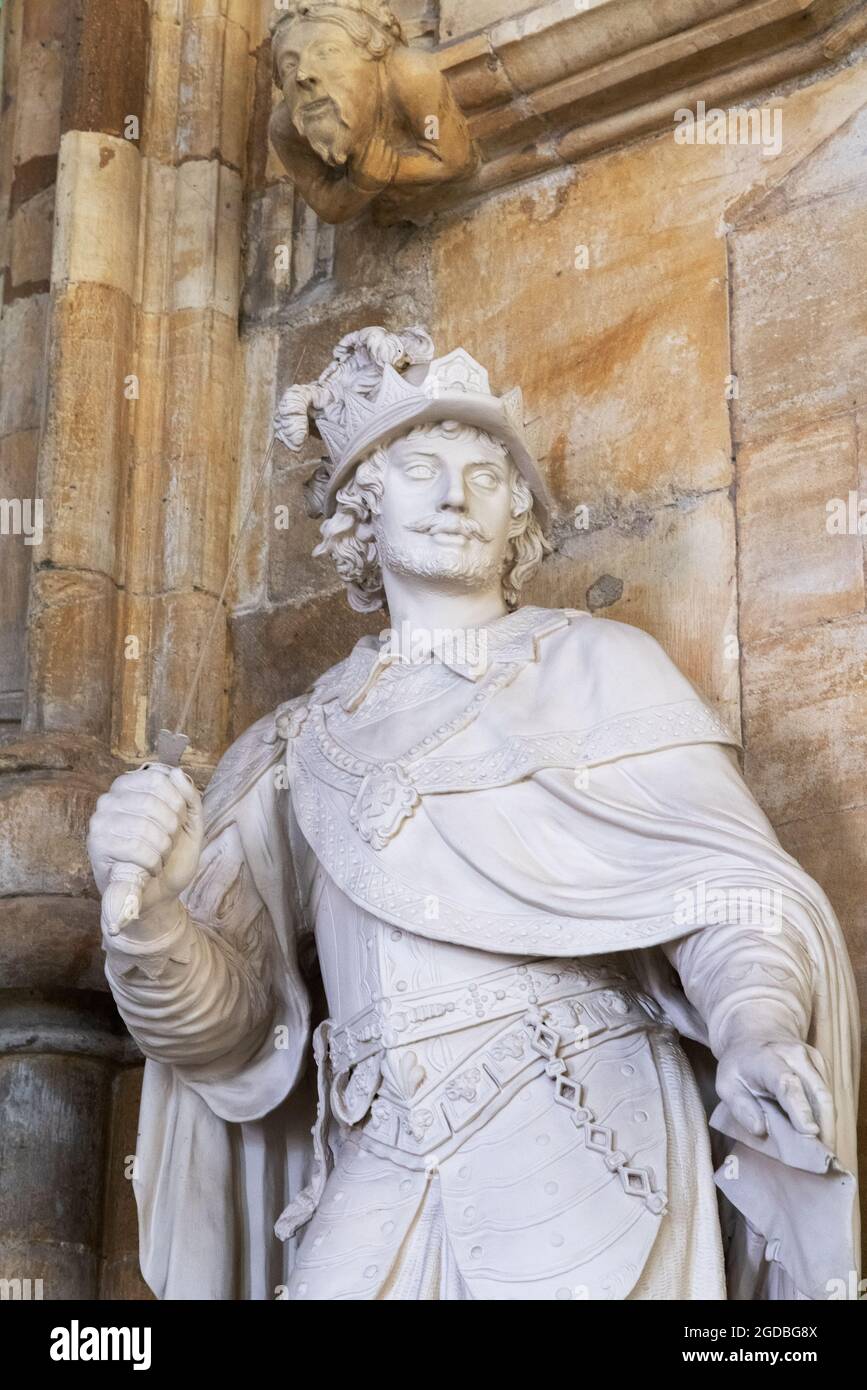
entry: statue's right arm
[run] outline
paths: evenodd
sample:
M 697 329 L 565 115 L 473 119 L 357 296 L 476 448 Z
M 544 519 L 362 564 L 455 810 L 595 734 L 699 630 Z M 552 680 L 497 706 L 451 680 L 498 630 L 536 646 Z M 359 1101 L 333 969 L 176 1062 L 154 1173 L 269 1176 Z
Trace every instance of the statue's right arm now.
M 201 801 L 197 790 L 181 770 L 146 769 L 122 775 L 100 800 L 90 826 L 88 847 L 98 888 L 103 892 L 115 862 L 142 868 L 151 876 L 142 898 L 141 916 L 114 936 L 105 935 L 106 975 L 122 1018 L 146 1056 L 167 1063 L 233 1072 L 257 1051 L 270 1024 L 273 1005 L 270 983 L 267 915 L 246 864 L 238 831 L 232 822 L 203 850 Z

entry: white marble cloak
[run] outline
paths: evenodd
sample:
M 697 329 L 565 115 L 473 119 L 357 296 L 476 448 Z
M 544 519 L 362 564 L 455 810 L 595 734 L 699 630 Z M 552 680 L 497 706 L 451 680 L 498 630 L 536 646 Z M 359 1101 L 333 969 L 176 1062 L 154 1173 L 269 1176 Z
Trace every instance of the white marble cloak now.
M 713 1059 L 706 1053 L 711 1120 L 721 1161 L 716 1180 L 733 1205 L 729 1276 L 730 1297 L 768 1296 L 766 1259 L 783 1276 L 776 1286 L 824 1299 L 830 1279 L 848 1280 L 858 1264 L 855 1113 L 858 1078 L 857 1010 L 852 973 L 838 923 L 824 893 L 782 848 L 738 772 L 730 735 L 652 639 L 637 629 L 577 613 L 526 609 L 514 616 L 514 642 L 496 657 L 519 668 L 471 723 L 414 770 L 422 801 L 396 836 L 379 852 L 363 841 L 349 821 L 352 786 L 329 770 L 315 722 L 328 702 L 346 698 L 376 659 L 377 643 L 367 638 L 303 700 L 296 700 L 254 726 L 226 753 L 205 799 L 209 845 L 232 823 L 237 827 L 247 868 L 267 912 L 269 964 L 276 1000 L 273 1024 L 287 1044 L 277 1049 L 270 1029 L 256 1055 L 233 1070 L 146 1063 L 135 1176 L 143 1275 L 158 1297 L 172 1299 L 259 1299 L 280 1297 L 294 1252 L 273 1235 L 274 1220 L 310 1177 L 315 1076 L 311 1061 L 311 1006 L 298 964 L 300 904 L 293 864 L 312 849 L 350 898 L 388 923 L 425 935 L 524 956 L 581 956 L 621 950 L 684 1037 L 707 1049 L 709 1028 L 682 992 L 659 947 L 695 931 L 675 912 L 678 890 L 694 885 L 774 891 L 812 962 L 812 1012 L 806 1041 L 823 1053 L 837 1107 L 837 1139 L 833 1156 L 818 1140 L 796 1135 L 773 1102 L 765 1102 L 770 1134 L 762 1141 L 746 1134 L 712 1094 Z M 274 769 L 287 755 L 288 733 L 290 791 L 280 788 Z M 423 906 L 433 894 L 443 900 L 437 920 L 428 921 Z M 232 938 L 231 912 L 208 928 Z M 604 770 L 584 788 L 575 768 Z M 735 1182 L 722 1158 L 728 1151 L 738 1159 Z

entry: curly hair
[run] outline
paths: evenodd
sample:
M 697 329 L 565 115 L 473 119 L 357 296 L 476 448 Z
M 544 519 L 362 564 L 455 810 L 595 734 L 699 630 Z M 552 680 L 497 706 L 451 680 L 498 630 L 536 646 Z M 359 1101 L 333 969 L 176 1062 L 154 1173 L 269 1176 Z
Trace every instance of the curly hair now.
M 340 26 L 358 46 L 366 51 L 371 58 L 378 59 L 386 57 L 396 44 L 405 42 L 401 25 L 383 0 L 301 0 L 300 0 L 287 0 L 272 12 L 269 25 L 274 53 L 274 77 L 279 86 L 279 75 L 277 71 L 275 40 L 280 29 L 297 20 L 330 22 Z
M 347 591 L 348 603 L 357 612 L 373 612 L 386 605 L 379 551 L 375 535 L 375 518 L 380 514 L 388 452 L 380 446 L 361 462 L 349 482 L 337 494 L 336 511 L 320 525 L 322 539 L 313 552 L 315 557 L 330 556 Z M 503 566 L 502 581 L 504 599 L 511 610 L 518 606 L 521 589 L 536 571 L 552 548 L 545 538 L 534 508 L 532 492 L 516 468 L 512 470 L 511 513 L 513 521 Z M 481 431 L 454 421 L 446 421 L 437 425 L 416 427 L 409 435 L 453 439 L 469 434 L 506 453 L 501 441 Z M 313 489 L 320 488 L 323 478 L 318 476 L 312 480 Z

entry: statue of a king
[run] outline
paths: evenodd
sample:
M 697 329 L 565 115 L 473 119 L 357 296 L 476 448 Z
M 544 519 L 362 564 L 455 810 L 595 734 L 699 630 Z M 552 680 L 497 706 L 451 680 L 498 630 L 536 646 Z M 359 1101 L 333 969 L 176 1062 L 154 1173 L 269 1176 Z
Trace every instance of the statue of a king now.
M 148 873 L 139 917 L 105 934 L 107 976 L 122 1016 L 146 1057 L 135 1180 L 144 1276 L 159 1298 L 333 1300 L 818 1299 L 857 1269 L 854 1101 L 858 1068 L 853 977 L 836 919 L 823 892 L 785 851 L 741 778 L 733 735 L 648 634 L 577 610 L 519 606 L 522 587 L 545 559 L 549 501 L 523 425 L 521 394 L 493 395 L 486 371 L 461 348 L 439 359 L 425 330 L 367 329 L 345 337 L 319 380 L 290 388 L 279 403 L 277 433 L 294 450 L 315 430 L 327 453 L 308 489 L 322 520 L 319 554 L 332 557 L 355 610 L 387 609 L 388 626 L 239 739 L 221 761 L 203 800 L 181 770 L 149 766 L 120 776 L 96 808 L 88 845 L 100 891 L 118 865 Z

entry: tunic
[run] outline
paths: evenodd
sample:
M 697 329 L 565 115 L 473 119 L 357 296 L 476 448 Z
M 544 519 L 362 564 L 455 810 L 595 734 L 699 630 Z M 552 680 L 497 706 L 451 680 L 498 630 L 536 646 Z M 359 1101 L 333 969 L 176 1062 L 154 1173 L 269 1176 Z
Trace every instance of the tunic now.
M 627 1196 L 600 1152 L 589 1152 L 568 1108 L 557 1103 L 552 1079 L 543 1072 L 533 1075 L 497 1110 L 466 1138 L 457 1148 L 425 1145 L 424 1166 L 409 1166 L 415 1155 L 378 1144 L 369 1111 L 333 1137 L 338 1155 L 313 1219 L 304 1231 L 287 1296 L 293 1300 L 404 1300 L 666 1298 L 725 1299 L 725 1280 L 707 1123 L 689 1063 L 669 1028 L 655 1026 L 594 1045 L 583 1098 L 635 1164 L 668 1153 L 664 1171 L 652 1175 L 669 1199 L 665 1216 L 650 1214 L 635 1196 Z M 527 992 L 547 973 L 543 965 L 417 937 L 377 920 L 354 905 L 319 867 L 311 895 L 317 949 L 332 1020 L 351 1020 L 387 1000 L 388 1017 L 400 1020 L 421 996 L 443 998 L 448 988 L 468 984 L 479 1018 L 447 1034 L 430 1027 L 420 1040 L 386 1047 L 366 1085 L 374 1115 L 397 1107 L 420 1136 L 438 1124 L 438 1097 L 453 1124 L 491 1077 L 480 1057 L 522 1042 L 514 1021 L 525 1013 L 520 994 L 509 1017 L 485 1018 L 487 1000 L 496 1007 L 497 984 L 516 972 Z M 593 999 L 607 986 L 622 995 L 637 995 L 637 986 L 612 959 L 598 957 L 575 963 L 555 962 L 569 998 Z

